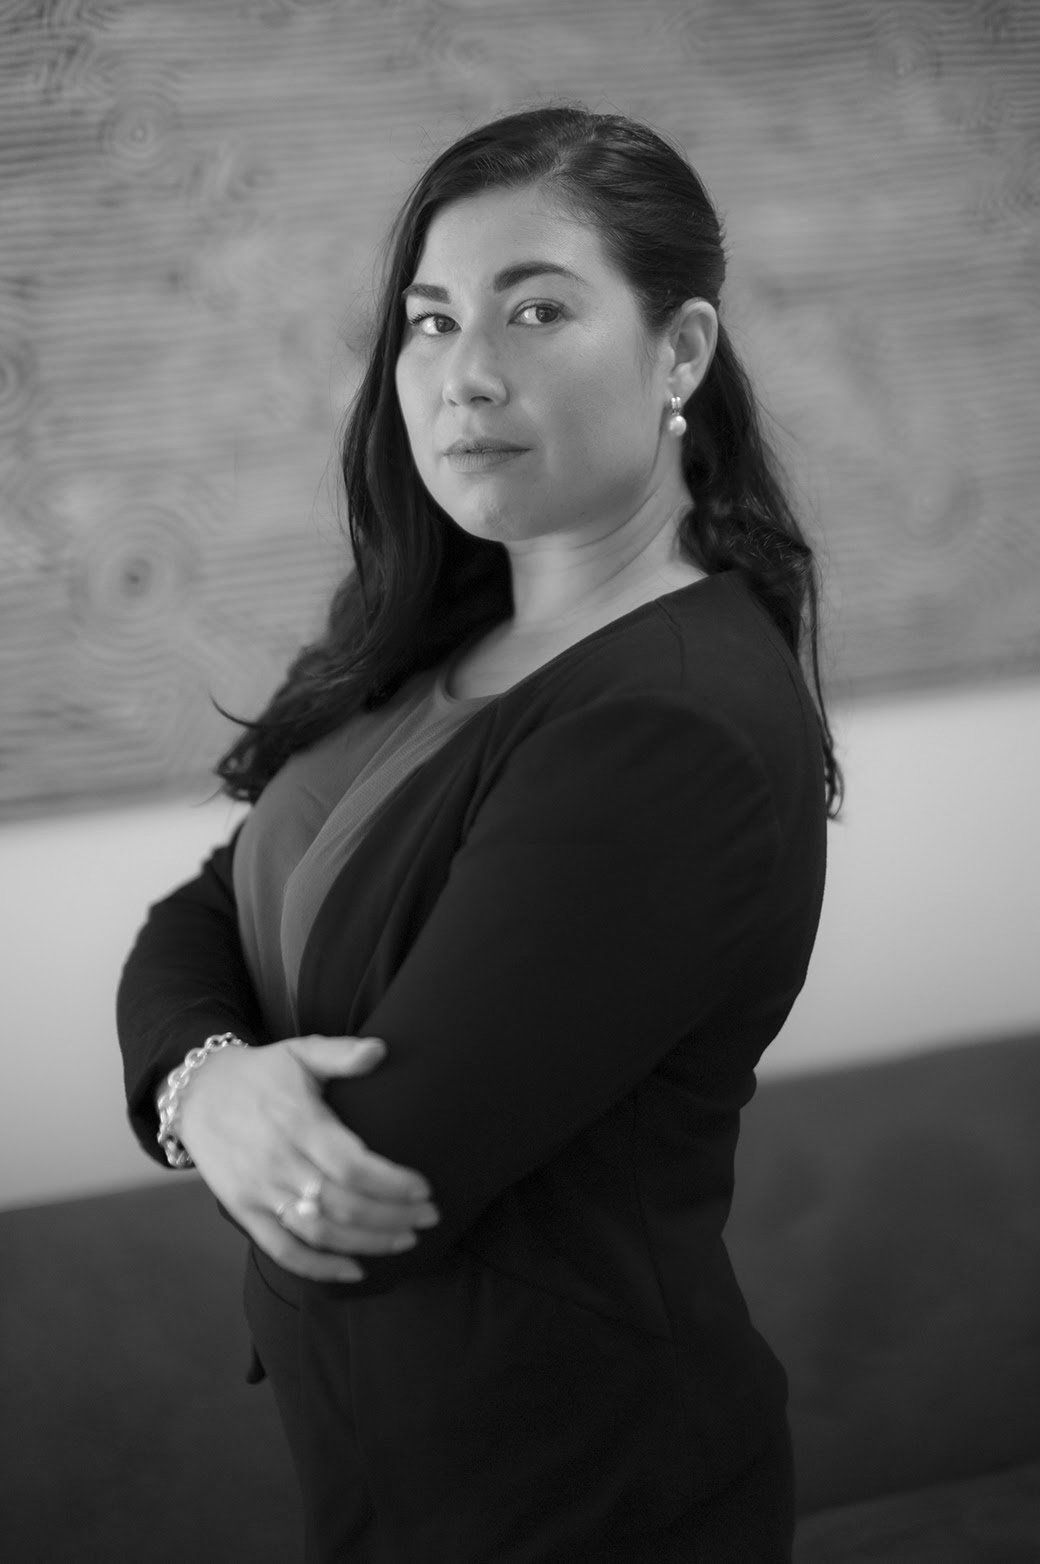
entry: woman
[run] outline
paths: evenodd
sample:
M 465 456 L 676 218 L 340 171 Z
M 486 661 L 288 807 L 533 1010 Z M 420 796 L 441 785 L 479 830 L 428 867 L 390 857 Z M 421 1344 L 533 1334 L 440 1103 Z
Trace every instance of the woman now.
M 751 1324 L 722 1242 L 740 1110 L 755 1088 L 754 1068 L 803 984 L 822 899 L 827 811 L 837 811 L 841 784 L 818 684 L 813 563 L 761 440 L 754 400 L 717 313 L 725 265 L 717 216 L 687 160 L 648 128 L 619 117 L 552 106 L 503 118 L 460 139 L 420 177 L 393 230 L 374 348 L 345 432 L 343 466 L 356 571 L 334 597 L 327 629 L 219 766 L 227 792 L 255 807 L 194 880 L 151 909 L 120 983 L 119 1020 L 132 1124 L 150 1154 L 175 1162 L 191 1161 L 251 1243 L 245 1293 L 258 1377 L 271 1379 L 302 1488 L 308 1560 L 446 1564 L 786 1560 L 794 1525 L 785 1372 Z M 806 620 L 817 703 L 798 668 Z

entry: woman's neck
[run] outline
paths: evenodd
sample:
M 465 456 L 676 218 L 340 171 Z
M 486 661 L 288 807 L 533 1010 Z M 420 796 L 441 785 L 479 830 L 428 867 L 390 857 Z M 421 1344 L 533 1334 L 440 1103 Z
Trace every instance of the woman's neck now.
M 516 643 L 543 644 L 599 621 L 606 621 L 651 598 L 678 588 L 704 576 L 680 548 L 678 525 L 693 502 L 686 496 L 656 525 L 636 516 L 631 524 L 595 544 L 566 547 L 568 540 L 553 548 L 553 540 L 539 539 L 534 547 L 510 549 L 515 612 L 502 630 Z

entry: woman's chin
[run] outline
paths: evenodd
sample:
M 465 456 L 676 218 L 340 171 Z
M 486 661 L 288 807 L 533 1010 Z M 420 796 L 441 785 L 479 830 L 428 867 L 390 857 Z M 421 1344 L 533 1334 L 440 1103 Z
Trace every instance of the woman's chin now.
M 472 536 L 495 542 L 506 543 L 537 535 L 536 519 L 526 509 L 522 514 L 511 508 L 487 503 L 479 505 L 462 503 L 446 504 L 441 500 L 442 506 L 461 529 Z

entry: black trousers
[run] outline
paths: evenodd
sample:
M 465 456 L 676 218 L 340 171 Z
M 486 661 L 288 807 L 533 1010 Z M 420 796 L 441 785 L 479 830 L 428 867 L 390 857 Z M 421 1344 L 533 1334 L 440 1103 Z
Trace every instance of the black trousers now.
M 785 1423 L 754 1462 L 730 1486 L 684 1514 L 663 1536 L 661 1558 L 671 1564 L 791 1564 L 795 1525 L 795 1472 L 790 1431 Z
M 303 1564 L 419 1564 L 414 1559 L 396 1560 L 376 1546 L 375 1513 L 365 1495 L 363 1471 L 351 1468 L 356 1459 L 351 1438 L 340 1441 L 332 1419 L 302 1402 L 300 1376 L 300 1310 L 275 1295 L 249 1258 L 243 1296 L 254 1347 L 254 1364 L 247 1377 L 254 1382 L 266 1377 L 271 1384 L 300 1487 L 303 1513 Z M 592 1553 L 545 1558 L 537 1564 L 790 1564 L 795 1526 L 795 1475 L 790 1433 L 786 1422 L 776 1429 L 759 1456 L 725 1489 L 689 1509 L 669 1527 L 623 1555 L 613 1548 L 601 1558 Z M 421 1564 L 459 1564 L 459 1560 L 423 1560 Z M 478 1564 L 501 1564 L 490 1558 Z

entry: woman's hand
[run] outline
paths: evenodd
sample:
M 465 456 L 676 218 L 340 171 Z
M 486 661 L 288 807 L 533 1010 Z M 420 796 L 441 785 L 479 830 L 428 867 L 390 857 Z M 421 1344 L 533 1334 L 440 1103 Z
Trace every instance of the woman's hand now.
M 277 1264 L 304 1277 L 335 1281 L 358 1280 L 365 1272 L 347 1254 L 397 1252 L 415 1243 L 415 1228 L 432 1226 L 439 1219 L 423 1176 L 373 1153 L 331 1111 L 321 1097 L 321 1081 L 334 1076 L 362 1074 L 382 1060 L 386 1047 L 378 1040 L 308 1036 L 259 1047 L 223 1049 L 212 1055 L 182 1091 L 178 1134 L 204 1181 L 233 1217 Z M 294 1204 L 320 1181 L 319 1204 L 311 1214 L 297 1212 Z

